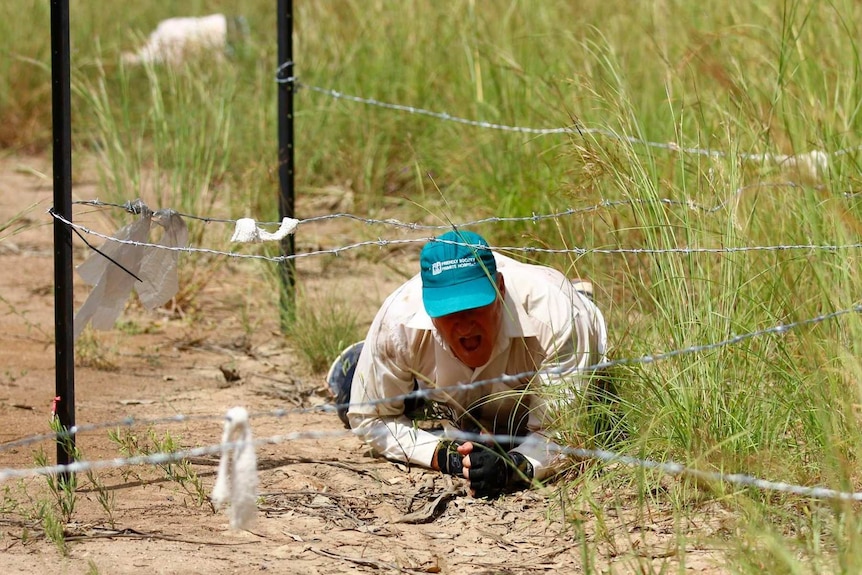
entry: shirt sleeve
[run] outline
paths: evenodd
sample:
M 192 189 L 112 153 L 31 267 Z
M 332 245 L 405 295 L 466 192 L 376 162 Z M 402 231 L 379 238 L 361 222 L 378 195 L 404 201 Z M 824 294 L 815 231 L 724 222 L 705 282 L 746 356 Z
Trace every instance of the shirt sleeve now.
M 413 421 L 404 415 L 404 401 L 402 397 L 414 391 L 414 377 L 409 358 L 417 352 L 414 348 L 417 344 L 411 340 L 410 334 L 403 324 L 387 324 L 385 316 L 376 318 L 370 330 L 360 355 L 352 384 L 348 417 L 353 432 L 385 458 L 430 467 L 439 441 L 437 436 L 427 431 L 417 428 Z
M 372 417 L 350 414 L 349 419 L 354 433 L 371 446 L 382 456 L 388 459 L 419 465 L 430 468 L 438 444 L 441 439 L 429 432 L 415 427 L 410 419 L 404 416 L 396 417 Z
M 561 446 L 541 433 L 530 433 L 525 440 L 516 448 L 511 450 L 522 454 L 529 460 L 533 467 L 533 478 L 540 481 L 552 476 L 563 470 L 569 458 Z

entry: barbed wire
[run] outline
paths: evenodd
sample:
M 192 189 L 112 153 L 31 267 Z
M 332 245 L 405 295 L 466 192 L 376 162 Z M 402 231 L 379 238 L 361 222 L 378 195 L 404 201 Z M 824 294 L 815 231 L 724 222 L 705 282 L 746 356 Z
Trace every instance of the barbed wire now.
M 599 135 L 634 144 L 686 154 L 714 157 L 737 157 L 744 160 L 763 161 L 770 159 L 771 154 L 751 153 L 740 152 L 733 154 L 723 151 L 697 147 L 681 146 L 674 142 L 657 142 L 618 133 L 606 128 L 590 128 L 579 124 L 553 128 L 541 128 L 502 124 L 465 118 L 427 109 L 358 96 L 301 82 L 296 76 L 281 77 L 281 73 L 293 62 L 286 62 L 277 67 L 275 82 L 283 84 L 292 84 L 295 90 L 302 88 L 340 100 L 344 100 L 365 105 L 419 115 L 478 128 L 534 135 Z M 841 156 L 862 150 L 862 144 L 832 151 L 826 156 Z
M 122 204 L 102 201 L 98 199 L 90 199 L 88 200 L 76 200 L 72 202 L 75 205 L 83 205 L 95 207 L 108 207 L 121 209 L 131 214 L 139 214 L 139 203 L 132 201 L 128 201 Z M 176 214 L 184 218 L 198 220 L 208 223 L 224 223 L 235 224 L 237 220 L 202 216 L 184 213 L 175 211 Z
M 708 248 L 709 247 L 647 248 L 552 248 L 526 246 L 480 246 L 496 252 L 534 254 L 569 254 L 581 256 L 592 254 L 603 254 L 607 255 L 620 254 L 650 255 L 669 254 L 723 254 L 749 252 L 794 251 L 798 250 L 815 251 L 838 251 L 862 248 L 862 241 L 848 244 L 796 244 L 745 246 Z M 86 227 L 72 222 L 52 210 L 49 214 L 66 225 L 83 233 L 121 244 L 189 253 L 199 253 L 244 259 L 254 259 L 277 263 L 297 259 L 325 255 L 339 255 L 345 252 L 369 246 L 383 247 L 425 243 L 430 242 L 455 243 L 433 237 L 368 240 L 333 248 L 274 256 L 222 251 L 204 248 L 166 246 L 159 244 L 120 239 L 92 230 Z M 478 247 L 465 244 L 469 247 Z
M 540 221 L 595 212 L 604 209 L 653 204 L 682 207 L 695 211 L 706 213 L 716 213 L 746 191 L 759 188 L 803 188 L 824 189 L 824 185 L 807 185 L 792 181 L 783 182 L 759 182 L 738 187 L 725 199 L 712 206 L 703 205 L 690 199 L 659 198 L 655 199 L 637 198 L 630 198 L 614 200 L 603 199 L 596 204 L 546 213 L 534 213 L 528 216 L 493 216 L 460 222 L 434 225 L 415 222 L 404 222 L 394 218 L 383 219 L 371 218 L 343 212 L 314 216 L 297 220 L 297 226 L 337 219 L 347 219 L 371 225 L 382 225 L 413 230 L 441 230 L 464 227 L 469 227 L 492 223 L 536 223 Z M 97 199 L 73 201 L 73 204 L 97 207 L 109 207 L 122 209 L 130 213 L 136 213 L 134 203 L 130 201 L 123 204 L 102 201 Z M 218 223 L 237 224 L 237 219 L 216 218 L 179 212 L 175 212 L 182 217 L 202 221 L 206 223 Z M 847 199 L 862 195 L 857 192 L 843 192 L 841 196 Z M 262 225 L 278 226 L 281 222 L 258 222 Z
M 197 415 L 175 414 L 177 415 L 147 419 L 141 419 L 130 416 L 125 417 L 119 420 L 75 425 L 69 428 L 55 432 L 34 435 L 6 442 L 0 444 L 0 452 L 7 451 L 31 445 L 45 441 L 61 439 L 71 437 L 79 434 L 107 429 L 141 426 L 149 427 L 157 425 L 219 419 L 222 416 L 206 415 Z
M 156 465 L 178 461 L 189 458 L 217 454 L 246 444 L 248 442 L 229 442 L 170 452 L 161 452 L 123 458 L 115 458 L 99 460 L 83 460 L 65 464 L 61 464 L 32 468 L 12 468 L 0 469 L 0 483 L 9 479 L 69 473 L 78 473 L 94 470 L 148 464 Z M 346 435 L 345 431 L 309 431 L 289 433 L 256 440 L 252 442 L 255 446 L 267 444 L 275 444 L 293 440 L 306 439 L 322 439 L 330 437 L 340 437 Z
M 786 493 L 818 499 L 850 501 L 862 501 L 862 492 L 847 492 L 819 486 L 808 486 L 762 479 L 749 474 L 737 473 L 728 474 L 692 468 L 673 461 L 660 461 L 639 458 L 608 450 L 559 446 L 559 453 L 582 460 L 597 460 L 609 464 L 617 463 L 622 465 L 656 471 L 672 476 L 690 476 L 700 480 L 756 488 L 761 490 Z M 251 445 L 257 447 L 301 440 L 317 440 L 352 436 L 352 432 L 345 430 L 332 431 L 305 431 L 276 435 L 247 442 L 229 442 L 170 452 L 165 452 L 121 458 L 97 460 L 83 460 L 70 463 L 32 468 L 12 468 L 0 469 L 0 483 L 10 479 L 87 472 L 97 470 L 149 464 L 158 465 L 180 461 L 191 458 L 219 454 Z M 525 441 L 524 437 L 505 435 L 488 435 L 465 432 L 453 432 L 450 438 L 465 441 L 508 443 L 516 445 Z
M 448 387 L 444 391 L 448 393 L 473 390 L 499 383 L 517 383 L 540 374 L 560 376 L 587 374 L 626 365 L 649 364 L 689 354 L 706 352 L 767 335 L 782 335 L 797 328 L 814 325 L 852 313 L 862 313 L 862 303 L 851 307 L 789 323 L 784 323 L 710 343 L 694 345 L 666 352 L 609 360 L 581 368 L 577 373 L 557 368 L 511 374 Z M 0 452 L 37 443 L 101 429 L 186 422 L 194 420 L 212 420 L 218 417 L 210 415 L 186 415 L 178 414 L 174 416 L 145 420 L 128 417 L 116 421 L 80 425 L 55 433 L 36 435 L 0 444 Z M 409 393 L 355 404 L 370 407 L 416 399 L 432 400 L 440 390 L 431 388 L 413 390 Z M 330 404 L 308 408 L 279 409 L 252 415 L 251 418 L 268 417 L 280 418 L 298 414 L 321 412 L 334 412 L 339 408 L 347 408 L 348 404 Z

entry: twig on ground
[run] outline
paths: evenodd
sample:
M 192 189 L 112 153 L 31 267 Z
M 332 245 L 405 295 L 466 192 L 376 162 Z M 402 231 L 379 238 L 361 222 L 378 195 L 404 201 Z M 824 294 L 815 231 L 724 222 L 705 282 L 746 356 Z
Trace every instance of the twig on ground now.
M 390 482 L 378 476 L 377 472 L 364 469 L 336 460 L 322 460 L 303 457 L 295 457 L 297 458 L 287 459 L 282 462 L 287 463 L 307 463 L 328 465 L 344 469 L 363 475 L 368 476 L 383 483 L 388 486 L 392 484 Z
M 428 573 L 429 571 L 418 569 L 404 568 L 392 563 L 388 563 L 383 561 L 343 555 L 337 554 L 323 549 L 319 549 L 309 546 L 309 550 L 317 554 L 334 559 L 346 561 L 360 565 L 377 569 L 384 569 L 393 570 L 402 573 L 412 573 L 421 574 Z
M 123 538 L 154 539 L 199 545 L 226 546 L 235 546 L 259 543 L 259 541 L 235 542 L 215 542 L 189 539 L 162 534 L 142 532 L 129 528 L 118 530 L 94 530 L 88 534 L 74 535 L 65 537 L 65 541 L 78 541 L 105 538 Z
M 462 494 L 465 490 L 452 487 L 442 493 L 418 510 L 407 514 L 396 520 L 392 523 L 402 523 L 413 524 L 424 523 L 432 521 L 445 509 L 445 503 L 454 498 Z

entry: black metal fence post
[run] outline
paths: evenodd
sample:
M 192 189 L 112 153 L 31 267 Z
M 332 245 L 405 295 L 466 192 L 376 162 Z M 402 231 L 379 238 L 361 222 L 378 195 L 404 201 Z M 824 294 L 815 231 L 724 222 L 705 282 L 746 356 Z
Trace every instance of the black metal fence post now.
M 278 11 L 277 22 L 279 79 L 284 80 L 278 83 L 278 157 L 280 192 L 279 197 L 279 219 L 286 217 L 294 218 L 294 119 L 293 101 L 294 87 L 294 69 L 292 51 L 292 37 L 293 25 L 292 0 L 278 0 Z M 279 266 L 279 275 L 281 284 L 280 309 L 282 331 L 286 331 L 295 318 L 295 292 L 296 272 L 294 259 L 286 259 Z M 294 255 L 295 245 L 294 236 L 290 233 L 281 242 L 282 255 L 289 256 Z
M 53 160 L 54 212 L 72 222 L 71 163 L 71 137 L 69 0 L 51 0 L 51 43 L 53 146 Z M 53 223 L 54 241 L 55 313 L 55 396 L 55 411 L 62 429 L 67 430 L 75 426 L 74 342 L 72 230 L 56 219 Z M 75 435 L 67 437 L 57 435 L 57 462 L 62 465 L 70 463 L 74 457 Z

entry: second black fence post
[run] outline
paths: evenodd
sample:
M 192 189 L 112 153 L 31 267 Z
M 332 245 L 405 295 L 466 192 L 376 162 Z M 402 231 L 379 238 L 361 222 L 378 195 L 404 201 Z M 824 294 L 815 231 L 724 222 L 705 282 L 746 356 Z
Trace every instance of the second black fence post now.
M 293 25 L 292 0 L 278 0 L 277 32 L 278 41 L 278 129 L 279 203 L 279 219 L 294 217 L 294 114 L 293 108 L 294 80 L 294 68 L 292 52 L 292 35 Z M 280 314 L 282 330 L 286 330 L 295 319 L 295 289 L 296 277 L 295 260 L 291 258 L 283 261 L 279 266 L 279 274 L 281 286 L 280 299 Z M 293 256 L 295 248 L 294 234 L 289 234 L 281 242 L 282 256 Z

